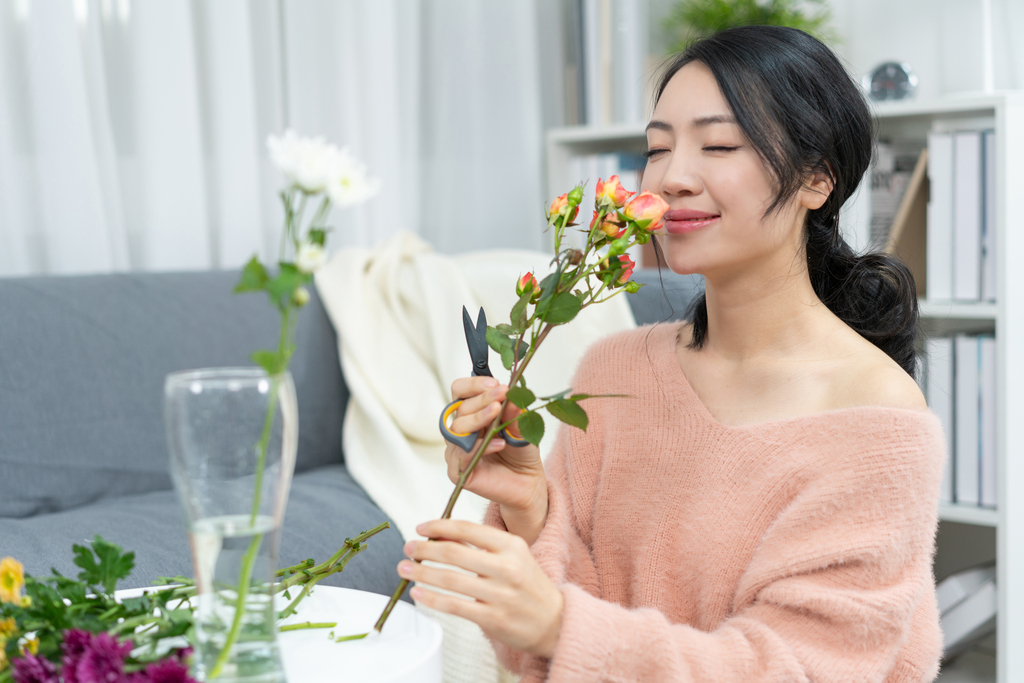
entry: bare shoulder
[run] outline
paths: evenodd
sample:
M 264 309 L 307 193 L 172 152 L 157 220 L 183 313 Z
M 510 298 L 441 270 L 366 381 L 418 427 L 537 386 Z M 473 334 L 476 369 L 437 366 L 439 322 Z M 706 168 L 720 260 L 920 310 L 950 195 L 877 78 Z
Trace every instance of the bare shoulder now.
M 847 406 L 868 405 L 895 408 L 923 410 L 927 408 L 926 400 L 917 382 L 898 364 L 882 351 L 867 341 L 868 348 L 861 350 L 846 362 L 838 375 L 835 387 L 840 395 L 834 397 Z

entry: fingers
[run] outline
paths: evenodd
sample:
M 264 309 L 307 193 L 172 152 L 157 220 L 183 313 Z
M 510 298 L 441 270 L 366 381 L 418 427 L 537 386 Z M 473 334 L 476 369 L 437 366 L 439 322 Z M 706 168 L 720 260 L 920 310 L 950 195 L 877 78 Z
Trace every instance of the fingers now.
M 428 538 L 443 538 L 469 544 L 490 552 L 500 552 L 509 548 L 519 537 L 492 527 L 463 520 L 441 519 L 421 524 L 416 528 L 416 532 Z
M 497 555 L 465 544 L 452 539 L 437 540 L 411 541 L 404 546 L 404 552 L 410 559 L 421 562 L 426 560 L 459 567 L 485 578 L 495 576 L 501 572 L 501 566 Z M 429 578 L 431 571 L 415 576 L 415 580 L 445 588 L 449 587 L 433 581 Z M 414 578 L 404 573 L 413 564 L 406 561 L 404 566 L 399 564 L 399 573 L 405 578 Z
M 492 377 L 472 377 L 458 379 L 452 385 L 452 394 L 454 399 L 463 401 L 457 410 L 449 427 L 451 431 L 460 434 L 473 433 L 486 428 L 499 415 L 509 387 L 500 384 Z

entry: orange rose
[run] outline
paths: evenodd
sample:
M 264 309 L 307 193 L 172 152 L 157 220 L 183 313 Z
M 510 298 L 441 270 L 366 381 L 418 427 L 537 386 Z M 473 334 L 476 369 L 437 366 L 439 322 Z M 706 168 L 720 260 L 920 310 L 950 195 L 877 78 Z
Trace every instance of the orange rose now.
M 567 224 L 573 222 L 578 213 L 578 205 L 571 205 L 568 198 L 568 192 L 556 198 L 551 204 L 547 212 L 547 217 L 549 224 L 554 222 L 556 219 L 568 214 Z
M 623 270 L 616 280 L 616 283 L 621 285 L 626 283 L 630 279 L 636 264 L 627 254 L 623 254 L 618 257 L 622 265 Z
M 638 227 L 649 231 L 653 231 L 661 227 L 663 216 L 670 206 L 659 196 L 645 191 L 628 202 L 621 211 L 622 216 L 628 220 L 635 223 Z
M 613 175 L 605 181 L 598 179 L 595 191 L 595 206 L 598 208 L 617 209 L 622 208 L 625 203 L 634 193 L 626 190 L 621 184 L 618 175 Z
M 538 282 L 531 272 L 528 272 L 517 281 L 516 290 L 517 296 L 521 297 L 528 292 L 534 293 L 531 299 L 540 297 L 540 287 Z
M 625 225 L 615 222 L 616 214 L 606 214 L 601 222 L 600 229 L 610 238 L 614 239 L 622 236 L 626 229 Z M 592 232 L 595 227 L 599 213 L 598 211 L 594 211 L 591 223 L 589 229 Z

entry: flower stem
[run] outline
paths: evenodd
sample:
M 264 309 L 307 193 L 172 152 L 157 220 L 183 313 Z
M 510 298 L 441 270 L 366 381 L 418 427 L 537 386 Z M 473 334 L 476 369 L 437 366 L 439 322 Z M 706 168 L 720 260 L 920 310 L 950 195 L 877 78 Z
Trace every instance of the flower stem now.
M 248 596 L 254 563 L 263 538 L 263 534 L 256 534 L 252 539 L 243 559 L 237 589 L 237 603 L 232 624 L 224 644 L 208 676 L 209 679 L 216 678 L 225 664 L 238 637 L 244 612 L 245 601 Z
M 307 629 L 334 628 L 338 622 L 311 622 L 307 621 L 302 623 L 285 625 L 280 627 L 279 631 L 283 632 Z

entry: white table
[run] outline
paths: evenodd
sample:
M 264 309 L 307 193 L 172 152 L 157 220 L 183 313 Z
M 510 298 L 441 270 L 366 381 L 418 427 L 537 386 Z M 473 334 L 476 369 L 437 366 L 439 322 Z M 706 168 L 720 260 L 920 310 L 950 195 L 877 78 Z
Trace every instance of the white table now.
M 306 622 L 338 622 L 333 629 L 314 629 L 282 632 L 279 637 L 286 677 L 290 683 L 340 683 L 345 680 L 363 683 L 440 683 L 442 676 L 442 659 L 441 652 L 442 630 L 439 624 L 408 603 L 400 601 L 393 610 L 381 633 L 372 632 L 373 626 L 390 598 L 378 594 L 338 587 L 318 586 L 300 603 L 296 613 L 282 623 L 286 624 Z M 332 631 L 337 636 L 371 632 L 366 639 L 338 643 L 329 640 L 327 634 Z
M 336 626 L 329 629 L 306 629 L 279 633 L 279 640 L 286 677 L 290 683 L 343 683 L 349 681 L 364 683 L 440 683 L 442 679 L 442 626 L 407 602 L 398 601 L 381 633 L 373 633 L 373 627 L 390 597 L 358 590 L 318 585 L 299 605 L 295 613 L 282 624 L 336 622 Z M 370 633 L 365 639 L 335 643 L 327 637 L 332 632 L 337 636 Z M 140 589 L 126 589 L 115 592 L 118 598 L 136 597 L 148 591 L 165 587 Z M 277 609 L 283 609 L 289 603 L 281 596 L 276 596 Z

